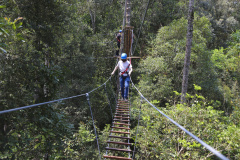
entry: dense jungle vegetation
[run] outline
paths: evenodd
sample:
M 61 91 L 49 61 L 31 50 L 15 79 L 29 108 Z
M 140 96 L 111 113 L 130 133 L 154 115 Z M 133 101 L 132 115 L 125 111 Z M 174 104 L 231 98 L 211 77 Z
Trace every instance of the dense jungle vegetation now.
M 211 146 L 219 151 L 230 159 L 240 159 L 240 99 L 239 95 L 240 71 L 240 2 L 236 0 L 196 0 L 194 6 L 194 24 L 190 71 L 187 98 L 187 103 L 181 104 L 180 98 L 186 41 L 188 8 L 189 0 L 150 0 L 148 9 L 138 42 L 133 56 L 142 56 L 141 60 L 133 60 L 133 68 L 132 79 L 144 96 L 166 114 Z M 125 0 L 2 0 L 0 6 L 0 111 L 86 93 L 104 83 L 109 77 L 116 63 L 116 58 L 103 58 L 114 56 L 117 46 L 115 37 L 122 24 Z M 51 104 L 4 114 L 0 114 L 0 159 L 98 159 L 98 152 L 89 108 L 86 97 L 84 96 Z M 136 159 L 217 159 L 214 155 L 161 115 L 146 103 L 142 104 L 139 132 L 136 148 Z M 101 154 L 105 153 L 106 142 L 112 120 L 104 88 L 97 91 L 90 94 L 90 98 L 95 122 L 99 136 Z M 135 38 L 138 35 L 148 0 L 131 0 L 131 24 L 134 28 Z M 133 88 L 132 93 L 131 123 L 132 141 L 134 142 L 140 103 L 140 97 Z M 106 86 L 111 103 L 114 108 L 114 95 L 116 88 L 116 75 Z

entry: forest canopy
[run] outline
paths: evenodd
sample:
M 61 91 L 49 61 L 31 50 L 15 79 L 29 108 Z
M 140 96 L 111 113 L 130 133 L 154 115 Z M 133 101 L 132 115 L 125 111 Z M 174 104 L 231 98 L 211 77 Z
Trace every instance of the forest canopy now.
M 240 99 L 239 95 L 240 71 L 240 2 L 236 0 L 197 0 L 194 5 L 193 36 L 188 87 L 186 103 L 181 103 L 180 99 L 186 44 L 186 39 L 188 20 L 188 0 L 131 0 L 131 24 L 135 37 L 133 45 L 136 49 L 133 54 L 142 58 L 132 60 L 133 70 L 131 77 L 133 82 L 147 99 L 167 115 L 183 126 L 195 135 L 230 159 L 240 159 Z M 98 87 L 108 80 L 116 64 L 115 54 L 117 49 L 116 33 L 122 28 L 125 0 L 102 0 L 2 0 L 0 6 L 0 105 L 1 111 L 87 93 L 93 89 Z M 98 159 L 98 151 L 91 114 L 86 96 L 76 98 L 0 115 L 0 159 Z M 174 125 L 145 102 L 142 104 L 140 121 L 138 126 L 139 107 L 141 98 L 134 89 L 130 87 L 131 115 L 131 132 L 133 145 L 136 139 L 136 159 L 216 159 L 215 155 L 210 152 Z M 99 141 L 101 156 L 105 153 L 106 143 L 112 121 L 112 117 L 110 107 L 116 108 L 117 74 L 102 88 L 90 94 L 90 100 Z M 134 133 L 139 126 L 138 140 Z

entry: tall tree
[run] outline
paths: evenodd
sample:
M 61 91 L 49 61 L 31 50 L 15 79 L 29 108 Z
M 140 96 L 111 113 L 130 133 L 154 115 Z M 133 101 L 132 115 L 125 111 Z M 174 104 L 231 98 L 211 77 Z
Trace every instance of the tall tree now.
M 184 65 L 183 73 L 182 90 L 181 101 L 184 102 L 186 101 L 185 96 L 187 92 L 188 83 L 188 79 L 189 73 L 190 63 L 191 49 L 192 45 L 193 29 L 194 11 L 194 0 L 189 0 L 189 6 L 188 19 L 188 23 L 187 36 L 186 49 Z

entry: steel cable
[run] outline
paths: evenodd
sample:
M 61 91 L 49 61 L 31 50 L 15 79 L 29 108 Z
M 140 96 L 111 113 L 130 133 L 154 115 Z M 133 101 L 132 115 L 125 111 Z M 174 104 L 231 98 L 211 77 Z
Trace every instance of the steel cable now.
M 8 113 L 11 112 L 21 110 L 35 107 L 43 105 L 52 103 L 61 101 L 74 98 L 84 96 L 87 94 L 85 93 L 86 94 L 82 94 L 70 97 L 63 98 L 59 99 L 46 102 L 36 104 L 25 106 L 12 109 L 1 111 L 0 110 L 0 114 Z M 91 93 L 98 89 L 107 83 L 111 78 L 110 76 L 107 81 L 100 86 L 96 88 L 89 92 L 87 93 Z
M 87 93 L 89 93 L 89 94 L 95 91 L 105 85 L 111 78 L 111 76 L 110 76 L 107 81 L 98 87 Z
M 0 110 L 0 114 L 8 113 L 14 111 L 25 109 L 39 106 L 52 103 L 61 101 L 74 98 L 83 96 L 86 94 L 82 94 L 80 95 L 73 96 L 71 97 L 63 98 L 59 99 L 46 102 L 35 104 L 21 107 L 7 110 L 1 111 Z

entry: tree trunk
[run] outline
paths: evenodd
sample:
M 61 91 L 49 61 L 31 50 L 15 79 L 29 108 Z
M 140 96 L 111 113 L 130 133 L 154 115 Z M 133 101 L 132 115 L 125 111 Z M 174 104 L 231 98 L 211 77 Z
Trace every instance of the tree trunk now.
M 130 2 L 131 4 L 130 0 L 126 0 L 126 25 L 129 26 L 130 26 L 131 10 L 131 7 Z
M 92 12 L 91 7 L 90 1 L 88 0 L 89 13 L 91 18 L 92 26 L 93 31 L 95 34 L 95 23 L 96 15 L 94 10 L 94 13 Z
M 120 51 L 119 55 L 121 56 L 123 50 L 124 44 L 123 46 L 124 42 L 124 35 L 125 37 L 124 33 L 125 35 L 125 30 L 126 18 L 126 14 L 127 0 L 125 0 L 124 11 L 123 24 L 122 29 L 123 33 L 122 34 L 120 42 L 121 41 Z
M 189 4 L 188 19 L 187 37 L 186 48 L 185 59 L 184 64 L 183 75 L 182 88 L 181 103 L 185 103 L 186 101 L 186 100 L 185 96 L 187 92 L 188 82 L 189 70 L 190 64 L 191 48 L 192 44 L 193 30 L 194 10 L 194 0 L 189 0 Z

